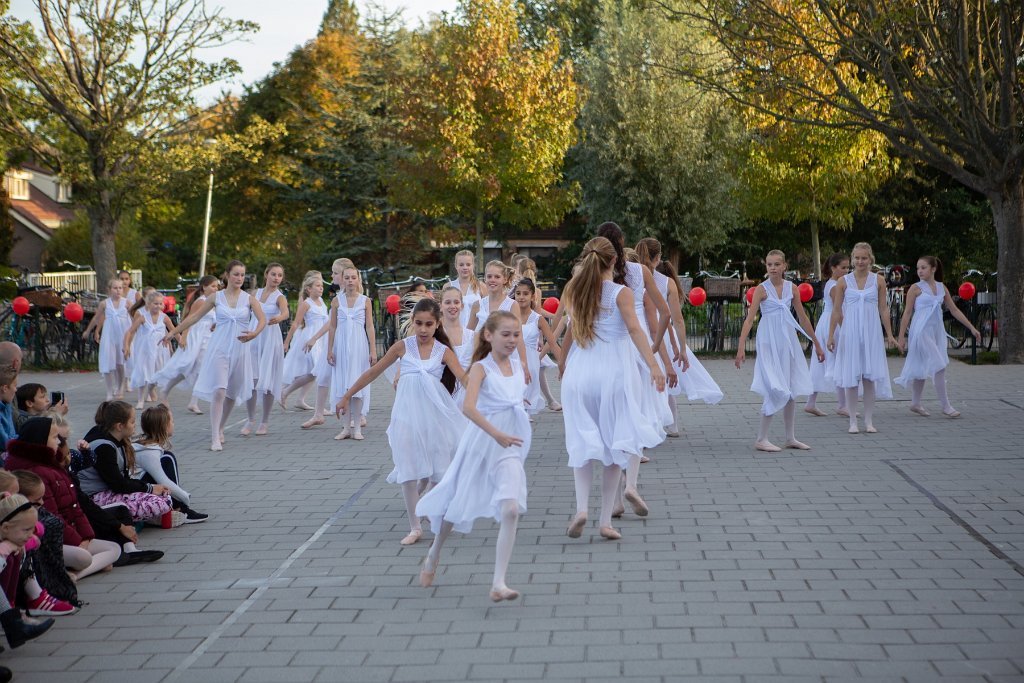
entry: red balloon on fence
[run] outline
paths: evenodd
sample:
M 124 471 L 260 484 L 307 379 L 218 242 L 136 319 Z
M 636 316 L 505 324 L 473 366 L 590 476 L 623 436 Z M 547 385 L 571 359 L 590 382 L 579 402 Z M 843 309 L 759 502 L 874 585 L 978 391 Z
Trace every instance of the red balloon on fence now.
M 166 295 L 163 299 L 163 312 L 166 314 L 171 314 L 175 312 L 177 303 L 176 301 L 176 297 L 172 295 Z
M 976 288 L 974 284 L 969 282 L 965 282 L 960 285 L 958 292 L 960 299 L 967 300 L 973 299 L 976 293 Z
M 393 294 L 386 298 L 385 303 L 386 310 L 393 315 L 398 313 L 400 309 L 401 303 L 399 295 Z
M 12 308 L 17 315 L 22 316 L 26 315 L 30 309 L 30 303 L 25 297 L 19 296 L 12 300 Z
M 806 283 L 802 283 L 798 286 L 798 290 L 800 301 L 804 303 L 810 301 L 813 296 L 814 292 L 812 284 Z
M 689 297 L 689 301 L 692 306 L 700 306 L 704 304 L 707 298 L 706 291 L 700 287 L 694 287 L 690 290 Z
M 549 297 L 544 300 L 543 305 L 544 310 L 549 313 L 554 314 L 557 312 L 560 302 L 558 298 L 554 297 Z
M 70 302 L 64 306 L 64 315 L 65 319 L 72 323 L 76 323 L 81 322 L 84 316 L 84 311 L 81 305 L 76 302 Z
M 756 287 L 748 287 L 745 295 L 748 305 L 752 305 L 753 301 L 753 297 L 755 292 Z

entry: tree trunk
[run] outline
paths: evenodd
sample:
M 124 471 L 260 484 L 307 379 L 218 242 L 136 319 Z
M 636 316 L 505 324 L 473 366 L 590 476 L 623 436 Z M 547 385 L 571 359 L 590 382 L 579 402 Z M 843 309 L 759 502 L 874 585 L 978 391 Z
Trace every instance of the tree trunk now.
M 1017 177 L 1003 189 L 1001 193 L 990 197 L 998 241 L 998 339 L 999 359 L 1001 364 L 1024 364 L 1024 177 Z
M 484 244 L 483 227 L 484 229 L 484 211 L 478 208 L 475 219 L 476 256 L 475 262 L 475 266 L 478 271 L 482 271 L 484 266 L 483 254 Z
M 100 292 L 105 291 L 107 282 L 116 275 L 117 265 L 115 238 L 119 222 L 118 218 L 114 216 L 111 209 L 109 192 L 101 191 L 96 203 L 89 206 L 88 213 L 90 221 L 93 264 L 96 275 L 97 288 Z
M 821 267 L 822 261 L 820 249 L 819 232 L 819 227 L 816 219 L 811 219 L 811 248 L 812 252 L 811 256 L 813 264 L 812 273 L 815 280 L 821 280 Z

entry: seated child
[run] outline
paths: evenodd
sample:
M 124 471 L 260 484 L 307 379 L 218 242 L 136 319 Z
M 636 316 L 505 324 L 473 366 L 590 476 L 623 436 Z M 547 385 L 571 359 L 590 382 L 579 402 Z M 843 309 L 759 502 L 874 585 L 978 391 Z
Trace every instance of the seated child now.
M 0 621 L 9 645 L 13 648 L 19 647 L 29 640 L 39 637 L 53 626 L 53 619 L 46 619 L 36 623 L 30 623 L 23 620 L 20 610 L 11 606 L 17 595 L 17 587 L 20 570 L 21 558 L 25 551 L 26 543 L 35 535 L 37 518 L 35 507 L 19 494 L 5 491 L 0 498 L 0 560 L 4 565 L 0 575 Z M 7 473 L 6 478 L 13 480 L 16 487 L 16 480 Z
M 17 379 L 17 372 L 10 366 L 0 367 L 0 454 L 6 450 L 6 443 L 11 439 L 16 438 L 17 434 L 13 419 L 13 410 L 12 401 L 16 399 Z
M 145 483 L 164 485 L 169 489 L 173 500 L 174 509 L 185 514 L 185 524 L 207 521 L 209 516 L 189 508 L 190 496 L 181 486 L 177 459 L 172 452 L 165 450 L 170 445 L 169 440 L 174 431 L 174 421 L 170 409 L 164 405 L 157 405 L 143 411 L 141 419 L 142 436 L 134 443 L 136 468 L 132 475 Z
M 17 410 L 14 415 L 15 428 L 19 430 L 25 421 L 33 417 L 37 417 L 50 410 L 54 410 L 65 416 L 69 410 L 65 399 L 55 405 L 51 404 L 50 395 L 45 386 L 37 383 L 27 383 L 17 388 L 16 393 Z

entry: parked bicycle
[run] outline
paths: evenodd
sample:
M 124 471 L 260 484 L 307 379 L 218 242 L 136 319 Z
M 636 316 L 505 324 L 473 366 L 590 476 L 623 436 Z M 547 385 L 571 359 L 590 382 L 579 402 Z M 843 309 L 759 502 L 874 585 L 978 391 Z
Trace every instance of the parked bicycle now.
M 977 344 L 980 350 L 991 351 L 998 333 L 997 300 L 996 284 L 997 272 L 986 273 L 976 269 L 970 269 L 964 275 L 964 280 L 975 285 L 976 289 L 975 296 L 970 300 L 961 299 L 957 289 L 949 289 L 955 302 L 981 334 L 981 341 Z M 970 332 L 946 311 L 943 316 L 951 348 L 963 348 L 972 338 Z

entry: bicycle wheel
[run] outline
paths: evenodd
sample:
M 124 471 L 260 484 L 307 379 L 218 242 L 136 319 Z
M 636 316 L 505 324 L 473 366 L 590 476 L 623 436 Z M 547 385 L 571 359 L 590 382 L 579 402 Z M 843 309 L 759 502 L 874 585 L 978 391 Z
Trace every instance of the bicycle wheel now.
M 979 343 L 979 349 L 989 352 L 992 348 L 995 334 L 995 322 L 994 313 L 990 306 L 982 305 L 979 308 L 975 325 L 981 334 L 981 339 Z

